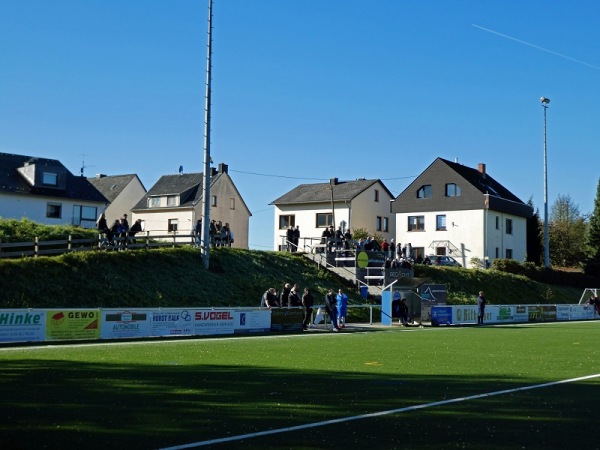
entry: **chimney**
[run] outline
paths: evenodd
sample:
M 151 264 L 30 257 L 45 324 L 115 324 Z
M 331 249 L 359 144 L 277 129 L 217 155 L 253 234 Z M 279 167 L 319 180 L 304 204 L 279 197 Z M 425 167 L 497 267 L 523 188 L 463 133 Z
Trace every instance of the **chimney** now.
M 210 168 L 211 172 L 210 176 L 211 178 L 217 175 L 217 169 L 213 167 Z
M 94 178 L 99 179 L 106 177 L 108 175 L 104 174 L 96 174 L 96 177 Z
M 221 173 L 227 174 L 228 172 L 228 165 L 223 163 L 220 163 L 218 166 L 218 172 Z
M 486 175 L 486 165 L 483 163 L 479 163 L 478 166 L 478 171 L 483 175 L 484 179 Z
M 331 178 L 330 181 L 330 185 L 337 185 L 339 180 L 337 179 L 339 178 Z

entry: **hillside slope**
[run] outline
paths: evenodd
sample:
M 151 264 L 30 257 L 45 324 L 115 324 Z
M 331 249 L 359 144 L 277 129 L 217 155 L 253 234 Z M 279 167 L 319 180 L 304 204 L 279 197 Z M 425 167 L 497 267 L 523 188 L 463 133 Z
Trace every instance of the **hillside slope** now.
M 0 308 L 83 307 L 155 307 L 183 306 L 194 307 L 259 306 L 262 293 L 270 286 L 280 290 L 285 282 L 299 283 L 300 287 L 312 287 L 317 305 L 322 303 L 327 289 L 344 286 L 354 303 L 364 303 L 352 285 L 297 254 L 218 248 L 211 251 L 209 271 L 205 270 L 198 250 L 191 248 L 178 248 L 147 251 L 74 253 L 53 257 L 26 258 L 13 260 L 0 260 Z M 484 290 L 490 302 L 495 304 L 578 303 L 582 289 L 543 285 L 526 278 L 501 272 L 417 266 L 416 275 L 448 286 L 449 303 L 473 303 L 479 290 Z

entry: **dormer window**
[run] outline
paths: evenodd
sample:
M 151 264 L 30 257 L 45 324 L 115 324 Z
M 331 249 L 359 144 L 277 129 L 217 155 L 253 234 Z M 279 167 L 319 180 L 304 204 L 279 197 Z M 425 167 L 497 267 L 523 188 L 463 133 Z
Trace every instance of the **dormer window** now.
M 449 183 L 445 185 L 445 193 L 446 197 L 460 196 L 461 195 L 461 191 L 460 187 L 456 184 L 452 183 Z
M 42 181 L 43 185 L 54 186 L 58 186 L 58 174 L 53 172 L 43 172 Z
M 176 206 L 177 204 L 177 196 L 173 195 L 169 196 L 167 196 L 167 206 Z
M 432 194 L 432 190 L 431 185 L 423 185 L 417 192 L 417 198 L 431 198 Z
M 159 207 L 160 205 L 160 197 L 150 197 L 149 201 L 150 203 L 149 207 Z

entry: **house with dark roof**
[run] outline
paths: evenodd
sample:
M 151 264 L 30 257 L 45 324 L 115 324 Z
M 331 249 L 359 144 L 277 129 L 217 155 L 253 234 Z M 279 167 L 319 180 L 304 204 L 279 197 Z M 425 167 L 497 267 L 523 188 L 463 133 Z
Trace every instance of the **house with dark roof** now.
M 170 232 L 190 237 L 197 220 L 202 219 L 203 173 L 181 173 L 174 175 L 165 175 L 161 177 L 132 209 L 132 219 L 130 223 L 138 219 L 143 220 L 143 229 L 151 235 L 165 235 Z M 228 165 L 219 163 L 218 170 L 211 167 L 210 186 L 210 216 L 211 220 L 221 221 L 223 225 L 228 223 L 234 235 L 234 242 L 232 247 L 241 248 L 248 248 L 249 220 L 251 213 L 228 173 Z
M 88 178 L 89 182 L 99 191 L 102 193 L 109 203 L 105 210 L 106 217 L 109 224 L 112 224 L 115 220 L 120 218 L 124 213 L 131 217 L 131 210 L 140 200 L 146 193 L 146 189 L 137 175 L 133 174 L 108 176 L 103 174 L 98 174 L 92 178 Z
M 291 227 L 300 229 L 300 250 L 307 249 L 320 242 L 320 238 L 325 228 L 333 225 L 335 229 L 364 229 L 373 234 L 378 234 L 389 241 L 394 238 L 396 218 L 391 211 L 391 202 L 394 196 L 380 179 L 359 179 L 352 181 L 341 181 L 337 178 L 332 178 L 329 182 L 299 185 L 269 204 L 275 205 L 274 250 L 285 250 L 286 231 Z
M 412 256 L 445 255 L 452 256 L 465 267 L 471 266 L 471 257 L 488 263 L 497 258 L 509 258 L 524 262 L 526 255 L 526 221 L 533 213 L 532 209 L 487 173 L 485 164 L 479 164 L 477 169 L 443 159 L 439 157 L 411 183 L 393 202 L 392 211 L 396 216 L 396 241 L 412 250 Z
M 91 228 L 95 227 L 95 222 L 99 214 L 104 208 L 108 201 L 85 177 L 74 176 L 59 160 L 20 155 L 0 153 L 0 217 L 17 219 L 26 218 L 35 222 L 52 225 L 62 225 L 67 224 Z

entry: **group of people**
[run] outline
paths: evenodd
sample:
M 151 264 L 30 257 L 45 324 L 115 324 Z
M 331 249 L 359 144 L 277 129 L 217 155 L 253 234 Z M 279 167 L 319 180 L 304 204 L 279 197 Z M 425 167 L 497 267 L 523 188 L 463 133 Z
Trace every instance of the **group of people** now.
M 298 283 L 293 284 L 285 283 L 279 294 L 275 288 L 270 288 L 265 291 L 261 300 L 261 307 L 265 308 L 294 307 L 302 307 L 304 311 L 303 324 L 303 330 L 307 330 L 310 325 L 313 311 L 314 299 L 311 288 L 305 287 L 301 296 Z M 333 289 L 329 289 L 325 297 L 325 309 L 330 318 L 334 331 L 337 331 L 341 328 L 345 328 L 348 302 L 348 297 L 340 287 L 337 295 L 335 295 Z
M 142 220 L 138 218 L 130 228 L 127 218 L 127 214 L 124 214 L 120 219 L 116 219 L 110 227 L 108 225 L 105 213 L 103 211 L 99 217 L 96 224 L 98 232 L 105 235 L 106 239 L 106 243 L 110 246 L 115 246 L 121 249 L 127 248 L 129 242 L 135 243 L 135 234 L 142 231 Z M 116 241 L 114 237 L 118 238 Z
M 209 238 L 211 247 L 216 247 L 225 246 L 230 247 L 234 242 L 234 234 L 228 222 L 224 224 L 219 220 L 212 219 L 209 225 Z M 192 232 L 196 247 L 201 247 L 202 225 L 202 219 L 198 219 L 196 224 Z
M 341 227 L 334 231 L 333 225 L 328 226 L 330 227 L 324 229 L 321 236 L 321 244 L 327 247 L 328 251 L 330 252 L 334 250 L 347 250 L 351 248 L 352 244 L 352 235 L 349 228 L 344 231 L 343 232 Z

